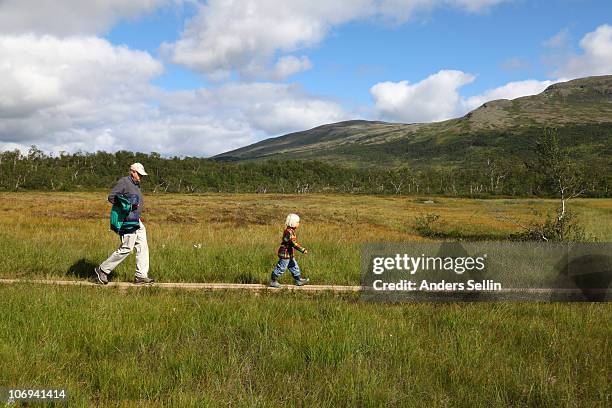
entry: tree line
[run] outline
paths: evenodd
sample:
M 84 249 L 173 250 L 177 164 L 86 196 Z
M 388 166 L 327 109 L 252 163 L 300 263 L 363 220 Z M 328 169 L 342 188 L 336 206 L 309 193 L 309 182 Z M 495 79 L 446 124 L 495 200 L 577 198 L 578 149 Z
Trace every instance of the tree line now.
M 276 160 L 249 162 L 222 162 L 211 159 L 192 157 L 162 157 L 158 152 L 149 154 L 120 151 L 113 153 L 101 152 L 49 155 L 32 145 L 27 154 L 17 150 L 0 152 L 0 191 L 22 191 L 26 190 L 69 191 L 102 190 L 112 187 L 118 178 L 127 174 L 130 163 L 141 162 L 149 174 L 148 181 L 142 185 L 145 192 L 188 193 L 220 192 L 305 194 L 310 193 L 334 193 L 420 195 L 434 194 L 439 195 L 476 197 L 499 196 L 553 196 L 557 193 L 550 186 L 541 163 L 523 161 L 519 158 L 486 155 L 468 166 L 416 168 L 405 166 L 390 168 L 347 168 L 320 161 Z M 598 167 L 572 163 L 572 172 L 583 180 L 582 196 L 609 197 L 612 183 L 609 172 Z

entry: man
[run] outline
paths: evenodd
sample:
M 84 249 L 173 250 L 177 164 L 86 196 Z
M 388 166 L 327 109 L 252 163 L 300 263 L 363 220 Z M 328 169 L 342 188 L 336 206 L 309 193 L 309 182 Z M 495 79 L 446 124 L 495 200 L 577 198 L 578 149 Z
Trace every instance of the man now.
M 136 271 L 134 284 L 149 284 L 155 281 L 148 277 L 149 265 L 149 254 L 145 227 L 140 218 L 143 208 L 143 198 L 140 188 L 140 182 L 142 177 L 147 175 L 142 164 L 136 162 L 130 166 L 130 175 L 120 179 L 112 190 L 108 197 L 108 201 L 113 204 L 113 211 L 120 211 L 127 204 L 126 216 L 118 222 L 117 226 L 113 225 L 113 230 L 119 234 L 121 239 L 121 245 L 107 260 L 94 269 L 99 284 L 108 284 L 108 275 L 136 248 Z

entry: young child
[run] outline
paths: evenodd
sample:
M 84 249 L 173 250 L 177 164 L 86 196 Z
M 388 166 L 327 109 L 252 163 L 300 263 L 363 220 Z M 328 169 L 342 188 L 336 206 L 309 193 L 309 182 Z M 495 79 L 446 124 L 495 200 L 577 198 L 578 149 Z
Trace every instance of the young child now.
M 297 286 L 301 286 L 309 282 L 309 278 L 301 278 L 301 273 L 298 265 L 294 257 L 294 249 L 307 255 L 308 251 L 297 242 L 295 232 L 300 223 L 300 217 L 296 214 L 289 214 L 286 219 L 286 227 L 284 231 L 282 241 L 278 251 L 279 260 L 271 275 L 270 287 L 280 288 L 281 286 L 277 279 L 289 268 Z

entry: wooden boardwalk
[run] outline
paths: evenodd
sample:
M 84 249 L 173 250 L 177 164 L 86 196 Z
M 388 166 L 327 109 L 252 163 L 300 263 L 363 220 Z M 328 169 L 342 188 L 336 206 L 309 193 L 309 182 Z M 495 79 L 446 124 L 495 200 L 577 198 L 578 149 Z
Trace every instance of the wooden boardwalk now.
M 224 290 L 279 291 L 279 289 L 274 288 L 261 284 L 218 283 L 212 283 L 162 282 L 146 285 L 138 285 L 128 282 L 111 282 L 107 285 L 102 285 L 86 280 L 54 280 L 32 279 L 0 279 L 0 284 L 16 284 L 20 283 L 35 284 L 58 285 L 81 286 L 92 286 L 118 288 L 133 288 L 152 287 L 168 289 L 203 290 L 207 291 Z M 290 284 L 284 284 L 280 290 L 292 290 L 312 292 L 323 292 L 327 291 L 336 292 L 358 292 L 362 290 L 361 286 L 323 285 L 305 285 L 300 287 Z

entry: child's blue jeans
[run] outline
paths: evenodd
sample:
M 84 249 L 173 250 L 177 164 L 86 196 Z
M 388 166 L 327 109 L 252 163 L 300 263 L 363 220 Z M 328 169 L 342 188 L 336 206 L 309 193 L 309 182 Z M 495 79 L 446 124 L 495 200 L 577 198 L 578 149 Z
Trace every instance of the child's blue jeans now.
M 292 259 L 287 259 L 279 258 L 278 262 L 274 269 L 272 273 L 272 280 L 277 280 L 285 271 L 288 268 L 292 275 L 295 280 L 299 280 L 301 273 L 299 266 L 295 259 L 291 258 Z

